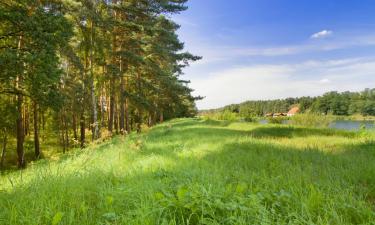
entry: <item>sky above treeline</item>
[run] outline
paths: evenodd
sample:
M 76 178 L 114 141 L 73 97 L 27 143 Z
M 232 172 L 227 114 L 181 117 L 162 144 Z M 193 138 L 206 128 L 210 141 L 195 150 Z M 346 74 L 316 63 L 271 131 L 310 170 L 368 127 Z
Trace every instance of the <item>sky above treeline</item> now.
M 189 10 L 172 18 L 182 26 L 179 32 L 181 40 L 185 42 L 187 50 L 204 58 L 200 61 L 192 64 L 189 68 L 185 69 L 185 79 L 189 79 L 195 95 L 205 96 L 204 100 L 197 102 L 198 108 L 203 109 L 215 108 L 248 100 L 259 100 L 306 96 L 317 96 L 329 91 L 356 91 L 375 87 L 375 0 L 369 0 L 213 0 L 190 0 L 188 4 Z

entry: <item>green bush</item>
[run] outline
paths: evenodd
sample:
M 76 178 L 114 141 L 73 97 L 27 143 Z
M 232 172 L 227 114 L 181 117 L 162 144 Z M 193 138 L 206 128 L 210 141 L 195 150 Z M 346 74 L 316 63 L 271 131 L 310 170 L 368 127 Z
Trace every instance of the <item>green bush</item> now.
M 210 113 L 206 113 L 202 115 L 202 119 L 203 118 L 207 120 L 220 120 L 231 121 L 235 121 L 239 120 L 239 118 L 238 113 L 233 112 L 228 110 L 224 110 L 224 111 Z
M 238 114 L 227 110 L 224 111 L 219 114 L 219 118 L 217 119 L 222 120 L 233 121 L 238 120 Z
M 253 116 L 249 115 L 247 115 L 243 117 L 243 120 L 246 122 L 257 122 L 257 118 Z

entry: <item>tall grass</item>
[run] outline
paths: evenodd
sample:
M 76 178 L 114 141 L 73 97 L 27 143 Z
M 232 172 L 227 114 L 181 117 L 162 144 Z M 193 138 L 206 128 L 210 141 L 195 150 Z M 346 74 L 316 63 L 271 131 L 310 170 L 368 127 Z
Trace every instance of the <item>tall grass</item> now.
M 88 149 L 79 153 L 72 153 L 56 161 L 42 161 L 30 166 L 27 170 L 16 172 L 0 177 L 0 224 L 19 225 L 51 224 L 55 225 L 128 224 L 335 224 L 371 224 L 375 221 L 374 202 L 375 171 L 374 136 L 370 134 L 365 137 L 352 132 L 276 125 L 262 125 L 222 121 L 194 119 L 180 119 L 156 127 L 143 135 L 131 135 L 126 138 L 118 137 L 109 142 Z
M 201 118 L 214 120 L 231 121 L 236 121 L 240 120 L 238 113 L 232 112 L 228 110 L 225 110 L 223 111 L 211 113 L 207 113 L 201 116 L 203 117 Z
M 322 115 L 311 113 L 307 113 L 303 114 L 298 114 L 290 118 L 290 124 L 301 126 L 312 127 L 328 127 L 334 120 L 334 118 L 330 116 Z
M 281 124 L 285 123 L 286 120 L 287 122 L 288 118 L 286 117 L 268 117 L 267 119 L 268 123 L 273 124 Z

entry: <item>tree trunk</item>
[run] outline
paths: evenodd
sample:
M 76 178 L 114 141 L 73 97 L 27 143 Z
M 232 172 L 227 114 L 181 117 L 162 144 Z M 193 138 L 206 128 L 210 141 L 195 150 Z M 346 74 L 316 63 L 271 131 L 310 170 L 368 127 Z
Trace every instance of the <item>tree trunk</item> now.
M 115 75 L 113 70 L 112 70 L 110 76 L 111 74 L 110 83 L 110 105 L 109 114 L 108 129 L 111 134 L 113 133 L 114 120 L 115 114 Z M 111 62 L 113 67 L 115 67 L 116 63 L 116 55 L 117 47 L 116 43 L 117 39 L 116 34 L 116 27 L 113 28 L 112 37 L 112 57 Z M 116 21 L 117 17 L 117 13 L 115 9 L 113 11 L 113 17 Z M 113 4 L 115 5 L 117 4 L 117 0 L 113 0 Z
M 95 92 L 94 74 L 93 69 L 93 59 L 94 31 L 94 26 L 93 21 L 91 21 L 91 25 L 90 44 L 90 48 L 89 63 L 90 71 L 91 87 L 92 115 L 93 119 L 92 130 L 92 140 L 96 140 L 98 137 L 98 123 L 97 119 L 98 115 L 97 108 Z
M 34 140 L 35 158 L 38 159 L 39 159 L 40 155 L 40 148 L 39 135 L 38 128 L 39 130 L 38 121 L 38 106 L 36 102 L 34 102 L 33 105 L 33 113 L 34 131 Z
M 16 97 L 17 105 L 17 109 L 16 128 L 17 146 L 18 166 L 19 168 L 23 168 L 26 166 L 24 156 L 24 150 L 23 146 L 24 142 L 24 137 L 23 116 L 23 96 L 20 92 Z M 16 89 L 21 89 L 23 80 L 22 74 L 19 74 L 16 79 Z M 24 37 L 20 36 L 18 45 L 18 49 L 21 49 L 23 44 L 23 38 Z
M 24 114 L 24 122 L 23 120 L 24 124 L 23 126 L 24 128 L 24 135 L 27 136 L 29 135 L 29 111 L 28 109 L 29 107 L 27 103 L 26 102 L 24 108 L 23 106 Z
M 43 131 L 45 131 L 45 127 L 46 123 L 44 111 L 42 111 L 42 127 Z
M 137 133 L 141 133 L 142 129 L 142 114 L 141 110 L 138 110 L 137 115 L 137 123 L 136 125 Z
M 125 86 L 124 78 L 122 72 L 123 69 L 122 60 L 120 56 L 120 71 L 121 75 L 120 80 L 120 116 L 119 120 L 120 132 L 121 134 L 125 134 L 125 98 L 124 93 L 125 89 L 124 85 Z
M 160 123 L 162 123 L 164 122 L 164 115 L 162 110 L 160 113 L 160 121 L 159 119 Z
M 72 118 L 72 125 L 74 140 L 78 140 L 77 129 L 77 123 L 76 119 L 77 121 L 76 115 L 73 115 Z
M 85 146 L 85 123 L 84 112 L 81 113 L 80 122 L 80 138 L 81 148 L 84 148 Z
M 38 129 L 40 133 L 42 133 L 42 124 L 43 120 L 42 117 L 43 119 L 43 114 L 44 112 L 40 109 L 39 108 L 38 117 Z M 40 140 L 42 141 L 46 140 L 44 139 L 45 133 L 44 135 L 42 134 L 40 134 Z
M 137 133 L 139 133 L 141 132 L 142 124 L 142 106 L 141 106 L 137 109 L 136 116 L 137 114 L 137 118 L 136 125 Z M 139 71 L 138 70 L 137 77 L 137 89 L 139 97 L 143 97 L 142 87 L 141 82 L 141 75 Z
M 110 112 L 109 108 L 110 110 L 110 94 L 107 96 L 106 94 L 106 110 L 107 116 L 106 114 L 107 118 L 107 126 L 109 126 Z
M 7 139 L 7 132 L 6 130 L 4 131 L 3 140 L 2 150 L 0 164 L 0 168 L 1 170 L 4 166 L 5 158 L 6 151 Z
M 152 115 L 150 111 L 149 113 L 147 122 L 148 126 L 148 127 L 152 127 L 153 126 L 152 121 L 152 116 L 150 115 Z
M 116 132 L 117 135 L 119 132 L 119 116 L 117 105 L 115 105 L 114 120 L 114 128 Z
M 128 100 L 129 99 L 125 98 L 125 116 L 126 130 L 129 135 L 131 131 L 130 122 L 129 113 L 128 104 Z
M 152 116 L 152 123 L 154 126 L 157 122 L 156 123 L 157 119 L 157 111 L 153 111 Z
M 114 100 L 115 102 L 114 93 L 114 83 L 113 78 L 111 78 L 110 85 L 110 105 L 109 112 L 108 129 L 111 134 L 113 132 L 114 118 Z
M 17 117 L 16 121 L 17 145 L 18 165 L 20 168 L 24 168 L 25 167 L 24 156 L 24 150 L 23 146 L 24 140 L 24 134 L 23 123 L 22 112 L 23 98 L 22 94 L 18 94 L 17 97 Z M 19 81 L 17 82 L 20 82 L 20 78 Z
M 64 146 L 65 144 L 65 149 L 68 149 L 69 147 L 69 140 L 68 127 L 67 118 L 67 114 L 65 110 L 64 115 L 64 122 L 63 126 L 64 128 L 63 130 L 65 131 L 63 135 L 65 135 L 64 139 L 65 141 Z
M 63 111 L 60 115 L 60 121 L 59 128 L 60 126 L 59 133 L 60 139 L 60 143 L 63 148 L 63 154 L 65 154 L 66 150 L 65 142 L 64 127 L 64 120 L 65 120 L 64 116 L 64 112 Z
M 31 130 L 30 127 L 30 123 L 31 111 L 30 106 L 31 105 L 27 104 L 26 111 L 26 119 L 25 123 L 26 129 L 26 135 L 29 136 L 31 131 L 29 130 Z
M 127 97 L 125 95 L 124 97 L 124 103 L 125 119 L 125 128 L 128 134 L 132 133 L 131 132 L 130 122 L 129 113 L 129 101 Z M 125 84 L 124 82 L 124 89 L 128 88 L 127 87 L 128 82 L 128 78 L 126 76 L 124 79 Z

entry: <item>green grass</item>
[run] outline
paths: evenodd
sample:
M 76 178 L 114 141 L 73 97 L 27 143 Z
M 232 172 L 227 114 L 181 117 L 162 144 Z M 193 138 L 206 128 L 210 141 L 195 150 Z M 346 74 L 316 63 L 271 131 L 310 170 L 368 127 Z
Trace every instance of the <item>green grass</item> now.
M 67 155 L 56 161 L 41 161 L 35 164 L 31 164 L 27 170 L 9 173 L 0 177 L 0 224 L 14 225 L 65 224 L 233 224 L 375 224 L 375 146 L 373 133 L 360 133 L 278 125 L 268 125 L 195 119 L 179 119 L 160 125 L 141 135 L 133 134 L 126 138 L 118 137 L 109 142 Z

